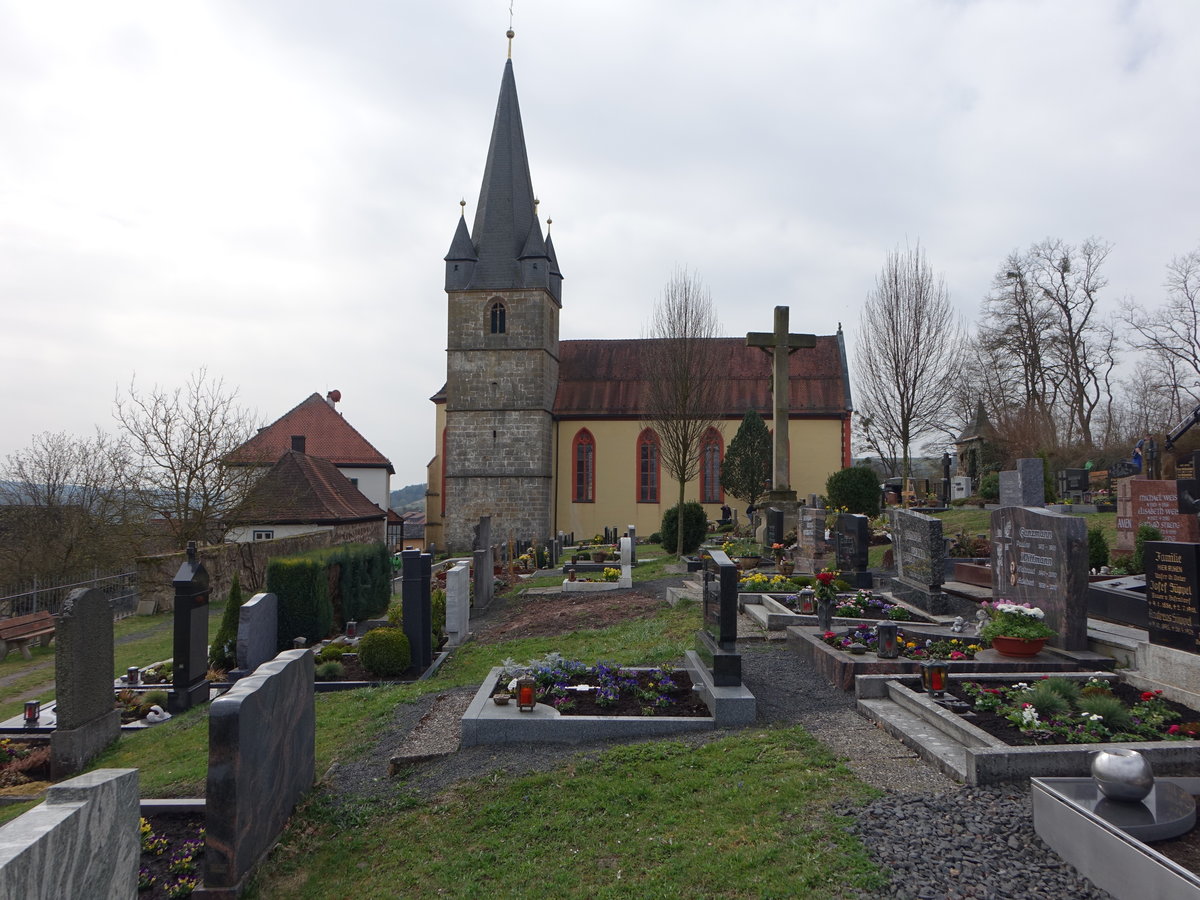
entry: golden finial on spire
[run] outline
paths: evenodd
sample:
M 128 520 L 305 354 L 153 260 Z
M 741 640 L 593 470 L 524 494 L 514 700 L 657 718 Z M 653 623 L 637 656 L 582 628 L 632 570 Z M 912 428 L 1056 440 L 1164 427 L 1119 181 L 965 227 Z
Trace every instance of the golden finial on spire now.
M 460 199 L 460 215 L 465 216 L 465 198 Z
M 550 227 L 552 224 L 552 219 L 548 218 L 547 221 L 547 235 L 549 235 L 550 231 Z
M 535 218 L 537 218 L 538 211 L 538 207 L 541 201 L 535 196 L 533 201 L 535 210 Z
M 512 41 L 515 35 L 513 28 L 513 2 L 510 0 L 509 5 L 509 12 L 510 20 L 509 27 L 506 33 L 508 40 L 508 57 L 511 61 L 512 55 Z

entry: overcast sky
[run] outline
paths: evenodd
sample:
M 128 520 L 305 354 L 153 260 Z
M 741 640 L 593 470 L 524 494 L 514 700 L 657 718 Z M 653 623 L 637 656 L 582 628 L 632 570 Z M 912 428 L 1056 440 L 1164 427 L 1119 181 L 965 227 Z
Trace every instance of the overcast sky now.
M 175 388 L 201 365 L 239 390 L 242 403 L 270 422 L 315 391 L 342 390 L 342 414 L 396 465 L 393 488 L 422 480 L 434 447 L 432 394 L 444 383 L 446 323 L 443 264 L 464 196 L 473 218 L 506 51 L 507 0 L 437 2 L 0 2 L 0 358 L 4 413 L 0 457 L 23 448 L 35 432 L 112 430 L 112 397 L 131 380 Z M 831 334 L 842 321 L 853 344 L 860 308 L 889 249 L 919 241 L 969 322 L 1007 253 L 1046 237 L 1110 240 L 1108 303 L 1161 304 L 1166 262 L 1200 245 L 1199 2 L 1172 2 L 705 2 L 701 0 L 515 0 L 514 65 L 534 183 L 564 273 L 562 339 L 639 337 L 654 299 L 676 264 L 692 267 L 711 289 L 726 335 L 770 329 L 773 305 L 790 304 L 793 330 Z

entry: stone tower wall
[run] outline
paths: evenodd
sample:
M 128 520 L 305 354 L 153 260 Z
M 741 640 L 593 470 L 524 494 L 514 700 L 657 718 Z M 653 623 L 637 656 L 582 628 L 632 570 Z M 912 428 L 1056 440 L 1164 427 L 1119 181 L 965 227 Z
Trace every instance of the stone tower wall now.
M 449 320 L 446 399 L 445 474 L 446 509 L 444 539 L 449 549 L 468 550 L 472 543 L 472 529 L 481 515 L 491 515 L 495 539 L 547 537 L 551 531 L 553 486 L 552 409 L 558 381 L 558 305 L 546 290 L 449 292 Z M 504 334 L 490 334 L 490 308 L 497 299 L 506 305 L 506 328 Z

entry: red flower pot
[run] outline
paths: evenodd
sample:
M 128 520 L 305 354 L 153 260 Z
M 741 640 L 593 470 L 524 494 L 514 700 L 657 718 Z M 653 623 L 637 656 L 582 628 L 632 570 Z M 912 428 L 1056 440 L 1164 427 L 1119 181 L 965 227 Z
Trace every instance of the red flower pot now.
M 1043 648 L 1047 639 L 1043 638 L 1035 639 L 1028 639 L 1009 637 L 997 636 L 992 639 L 992 648 L 1005 657 L 1026 658 L 1036 656 Z

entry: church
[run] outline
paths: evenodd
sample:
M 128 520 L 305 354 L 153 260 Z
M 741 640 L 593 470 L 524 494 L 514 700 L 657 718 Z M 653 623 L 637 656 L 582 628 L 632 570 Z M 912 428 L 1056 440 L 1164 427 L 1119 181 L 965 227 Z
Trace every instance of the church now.
M 473 224 L 469 230 L 464 209 L 445 259 L 445 289 L 448 300 L 447 369 L 445 385 L 431 398 L 436 406 L 435 454 L 427 468 L 426 539 L 441 549 L 470 551 L 479 516 L 491 515 L 493 540 L 549 538 L 560 531 L 590 538 L 608 526 L 634 525 L 642 536 L 659 530 L 664 512 L 675 504 L 679 488 L 660 463 L 658 439 L 645 408 L 644 339 L 559 341 L 563 277 L 549 228 L 543 233 L 533 190 L 511 57 L 506 61 Z M 788 357 L 789 482 L 800 497 L 823 493 L 828 475 L 849 465 L 852 406 L 843 334 L 839 331 Z M 723 493 L 718 479 L 724 454 L 746 411 L 754 408 L 772 426 L 772 357 L 742 337 L 712 338 L 710 354 L 723 377 L 723 408 L 701 442 L 699 476 L 686 486 L 686 499 L 702 502 L 711 520 L 719 518 L 721 505 L 737 502 Z

